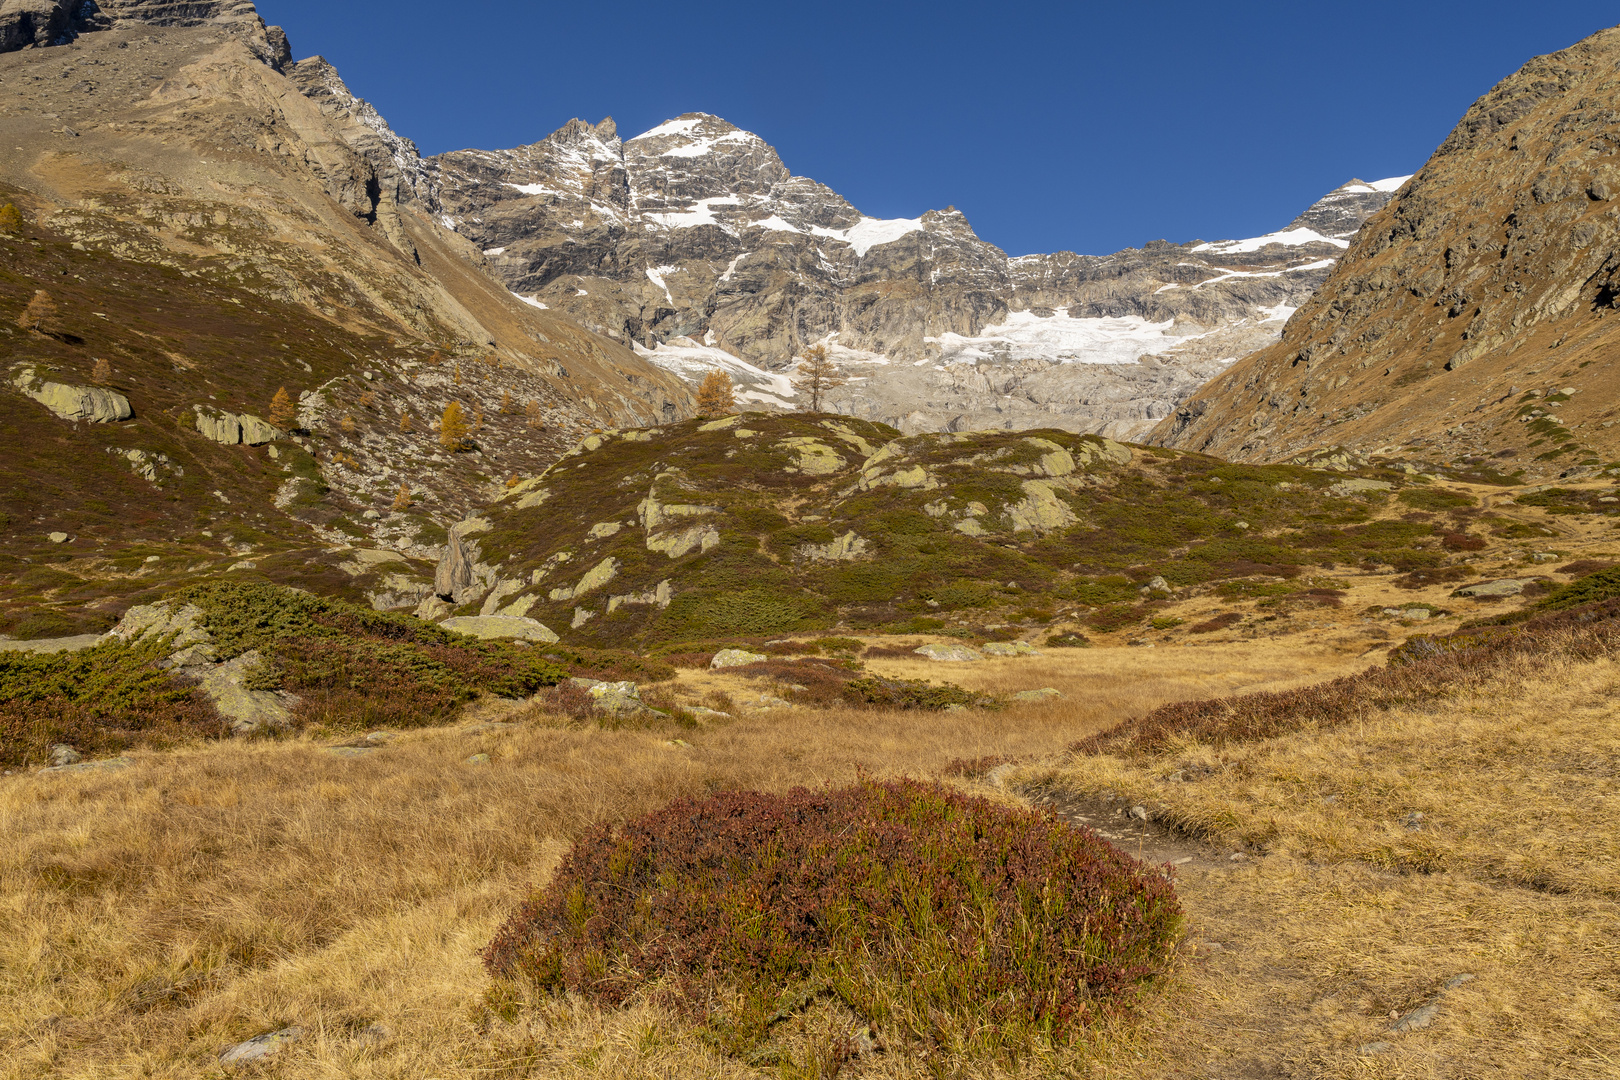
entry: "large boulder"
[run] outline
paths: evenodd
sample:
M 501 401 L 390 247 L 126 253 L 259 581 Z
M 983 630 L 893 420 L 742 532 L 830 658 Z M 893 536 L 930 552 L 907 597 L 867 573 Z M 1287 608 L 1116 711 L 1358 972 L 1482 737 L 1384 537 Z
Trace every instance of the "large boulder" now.
M 49 381 L 39 376 L 34 367 L 25 367 L 18 370 L 13 380 L 14 387 L 30 398 L 43 405 L 59 418 L 74 422 L 111 423 L 133 418 L 133 409 L 128 399 L 118 392 L 99 387 L 82 387 Z
M 437 625 L 444 629 L 486 640 L 505 639 L 515 639 L 546 643 L 554 643 L 560 640 L 557 634 L 538 621 L 524 617 L 491 615 L 487 616 L 467 616 L 447 619 Z
M 267 444 L 281 438 L 284 433 L 260 418 L 247 414 L 235 414 L 207 406 L 195 405 L 197 431 L 207 438 L 225 445 L 247 444 L 255 446 Z
M 770 659 L 767 655 L 756 653 L 740 649 L 733 648 L 721 650 L 714 655 L 710 664 L 711 669 L 718 669 L 748 665 L 755 663 L 764 662 Z
M 653 711 L 639 698 L 639 686 L 632 681 L 608 682 L 575 677 L 568 681 L 585 690 L 593 700 L 594 704 L 603 711 L 616 716 L 636 715 Z
M 1452 595 L 1459 597 L 1486 598 L 1514 596 L 1522 593 L 1526 586 L 1531 585 L 1534 579 L 1499 579 L 1466 586 L 1455 591 Z

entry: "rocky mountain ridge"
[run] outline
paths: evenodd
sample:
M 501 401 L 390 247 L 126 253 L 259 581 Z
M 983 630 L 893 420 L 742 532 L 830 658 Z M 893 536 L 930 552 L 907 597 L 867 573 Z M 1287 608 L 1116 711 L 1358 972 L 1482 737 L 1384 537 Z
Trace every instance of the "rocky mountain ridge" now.
M 595 125 L 576 120 L 536 144 L 505 151 L 468 150 L 439 155 L 427 162 L 443 221 L 482 249 L 492 269 L 513 291 L 633 347 L 650 360 L 693 381 L 715 366 L 730 371 L 753 406 L 792 407 L 796 401 L 785 375 L 808 345 L 822 342 L 849 371 L 851 385 L 830 397 L 833 409 L 911 431 L 1049 426 L 1125 436 L 1140 433 L 1229 361 L 1274 340 L 1288 314 L 1312 292 L 1363 219 L 1386 202 L 1400 181 L 1345 184 L 1277 234 L 1228 243 L 1153 244 L 1103 257 L 1063 253 L 1012 257 L 978 237 L 962 213 L 950 207 L 911 219 L 874 220 L 821 183 L 793 175 L 766 141 L 715 116 L 691 112 L 626 141 L 610 119 Z
M 1479 99 L 1416 176 L 1365 226 L 1326 283 L 1289 324 L 1281 342 L 1235 364 L 1153 431 L 1153 441 L 1246 460 L 1283 460 L 1348 451 L 1352 456 L 1401 452 L 1452 465 L 1492 465 L 1539 481 L 1598 470 L 1620 455 L 1616 400 L 1620 382 L 1612 358 L 1620 327 L 1614 318 L 1620 283 L 1620 33 L 1620 28 L 1603 31 L 1565 50 L 1532 60 Z

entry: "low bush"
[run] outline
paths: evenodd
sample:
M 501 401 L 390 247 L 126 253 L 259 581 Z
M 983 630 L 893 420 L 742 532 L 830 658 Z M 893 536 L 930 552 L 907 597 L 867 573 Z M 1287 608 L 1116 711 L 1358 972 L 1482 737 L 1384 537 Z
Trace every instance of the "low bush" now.
M 1434 585 L 1458 582 L 1478 577 L 1478 573 L 1469 568 L 1461 566 L 1427 568 L 1414 570 L 1395 579 L 1394 585 L 1400 589 L 1415 590 Z
M 1044 643 L 1047 647 L 1074 648 L 1090 648 L 1092 644 L 1091 640 L 1082 634 L 1073 631 L 1049 636 Z
M 1598 571 L 1613 569 L 1620 565 L 1611 560 L 1591 559 L 1580 559 L 1556 568 L 1558 573 L 1576 576 L 1582 576 L 1594 573 Z
M 1620 597 L 1620 567 L 1610 567 L 1587 575 L 1553 590 L 1536 606 L 1543 611 L 1561 611 L 1588 604 L 1606 601 Z
M 1189 627 L 1188 633 L 1195 634 L 1209 633 L 1227 629 L 1242 622 L 1244 616 L 1237 612 L 1226 612 Z
M 1487 545 L 1483 538 L 1459 532 L 1445 535 L 1442 539 L 1442 544 L 1446 549 L 1454 552 L 1483 550 Z
M 903 781 L 782 795 L 738 792 L 679 802 L 616 829 L 602 826 L 578 840 L 551 880 L 510 918 L 482 955 L 491 975 L 547 994 L 574 993 L 610 1007 L 647 992 L 680 1008 L 723 1050 L 741 1056 L 761 1046 L 777 1024 L 820 996 L 830 996 L 876 1028 L 889 1045 L 935 1045 L 957 1053 L 1009 1058 L 1038 1043 L 1061 1041 L 1100 1019 L 1121 1013 L 1164 971 L 1184 920 L 1169 881 L 1085 830 L 1072 827 L 1048 813 L 1012 808 L 919 782 Z
M 842 690 L 845 702 L 904 710 L 938 711 L 954 707 L 996 708 L 1001 704 L 991 696 L 971 692 L 953 684 L 936 684 L 923 680 L 889 679 L 873 674 L 848 681 Z

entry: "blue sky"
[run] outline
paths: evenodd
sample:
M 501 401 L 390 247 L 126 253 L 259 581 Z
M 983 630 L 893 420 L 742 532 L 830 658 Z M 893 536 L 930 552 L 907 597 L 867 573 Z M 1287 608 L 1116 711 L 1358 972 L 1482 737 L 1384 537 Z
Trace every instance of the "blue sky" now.
M 257 0 L 265 21 L 286 27 L 297 58 L 321 53 L 424 154 L 467 147 L 502 148 L 536 141 L 576 116 L 593 121 L 612 115 L 626 139 L 688 110 L 714 113 L 765 138 L 795 173 L 826 182 L 869 216 L 908 217 L 952 204 L 965 213 L 981 236 L 1015 254 L 1066 249 L 1098 255 L 1160 238 L 1176 241 L 1252 236 L 1280 228 L 1316 197 L 1355 175 L 1368 180 L 1414 172 L 1477 97 L 1534 55 L 1565 47 L 1618 19 L 1601 4 L 1488 0 L 1314 2 L 1004 3 L 690 3 L 395 0 L 385 6 L 312 0 Z

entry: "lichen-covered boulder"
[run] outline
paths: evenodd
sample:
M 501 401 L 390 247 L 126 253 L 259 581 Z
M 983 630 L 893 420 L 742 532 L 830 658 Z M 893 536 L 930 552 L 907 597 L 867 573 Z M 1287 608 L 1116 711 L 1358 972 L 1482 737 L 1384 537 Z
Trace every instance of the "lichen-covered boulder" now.
M 983 646 L 981 651 L 988 656 L 1005 657 L 1040 656 L 1039 651 L 1027 643 L 1020 641 L 1012 642 L 991 642 Z
M 732 648 L 721 650 L 715 654 L 710 663 L 711 669 L 718 669 L 748 665 L 769 660 L 767 655 L 752 652 L 745 650 Z
M 935 643 L 922 646 L 913 651 L 918 654 L 922 655 L 933 661 L 944 662 L 975 662 L 983 659 L 983 654 L 967 646 L 958 644 L 941 644 Z
M 546 643 L 554 643 L 560 640 L 557 634 L 536 620 L 525 617 L 492 615 L 488 616 L 466 616 L 447 619 L 437 624 L 443 629 L 487 640 L 504 639 L 515 639 Z
M 28 397 L 44 406 L 61 419 L 77 422 L 106 423 L 123 421 L 133 417 L 133 409 L 128 399 L 118 392 L 99 387 L 83 387 L 48 381 L 39 376 L 34 367 L 24 367 L 18 370 L 13 380 L 14 387 Z

